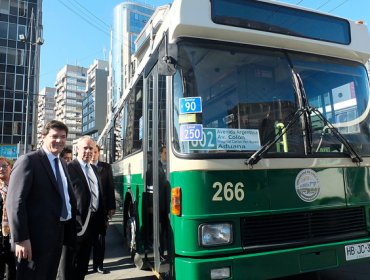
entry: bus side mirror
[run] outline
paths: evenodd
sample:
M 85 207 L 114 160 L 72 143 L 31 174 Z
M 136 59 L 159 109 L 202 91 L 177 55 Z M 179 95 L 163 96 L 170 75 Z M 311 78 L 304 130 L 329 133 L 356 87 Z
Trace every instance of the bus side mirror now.
M 175 44 L 168 44 L 166 38 L 167 40 L 166 36 L 159 47 L 158 58 L 158 73 L 161 75 L 167 76 L 171 76 L 175 75 L 176 71 L 177 59 L 177 45 Z

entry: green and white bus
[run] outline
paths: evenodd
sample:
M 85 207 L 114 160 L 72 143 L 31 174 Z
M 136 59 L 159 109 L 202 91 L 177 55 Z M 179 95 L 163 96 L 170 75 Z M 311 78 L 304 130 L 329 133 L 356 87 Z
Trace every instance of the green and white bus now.
M 111 118 L 99 139 L 113 168 L 115 185 L 121 196 L 126 240 L 138 268 L 152 267 L 158 278 L 177 279 L 268 279 L 337 267 L 370 260 L 370 119 L 369 80 L 365 65 L 370 57 L 370 39 L 366 24 L 274 1 L 228 0 L 175 0 L 172 5 L 159 7 L 136 41 L 138 49 L 132 58 L 128 84 Z M 162 144 L 167 146 L 166 182 L 165 187 L 158 172 L 148 172 L 159 168 L 159 150 Z M 161 214 L 163 207 L 169 210 L 166 215 Z

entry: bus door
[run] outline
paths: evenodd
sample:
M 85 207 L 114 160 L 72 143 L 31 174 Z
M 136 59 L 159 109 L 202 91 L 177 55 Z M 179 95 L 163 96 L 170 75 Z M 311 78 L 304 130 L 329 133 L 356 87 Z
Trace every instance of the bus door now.
M 144 224 L 144 236 L 146 252 L 146 257 L 157 272 L 161 271 L 161 265 L 167 258 L 167 244 L 168 236 L 167 232 L 168 224 L 168 211 L 169 203 L 168 199 L 169 187 L 166 161 L 167 157 L 163 158 L 164 149 L 167 149 L 166 144 L 166 77 L 157 75 L 156 66 L 145 79 L 146 108 L 145 125 L 145 134 L 146 132 L 144 151 L 144 163 L 146 175 L 145 178 L 145 192 L 146 202 L 143 203 L 143 215 L 145 215 Z

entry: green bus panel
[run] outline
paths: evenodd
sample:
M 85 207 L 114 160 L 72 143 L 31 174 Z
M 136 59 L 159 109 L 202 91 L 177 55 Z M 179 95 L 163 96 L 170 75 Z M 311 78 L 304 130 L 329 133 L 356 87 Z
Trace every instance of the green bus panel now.
M 370 198 L 370 167 L 357 167 L 355 168 L 346 168 L 344 172 L 345 176 L 344 175 L 345 180 L 346 192 L 347 200 L 349 205 L 369 204 Z
M 298 197 L 295 187 L 295 182 L 297 175 L 302 169 L 277 170 L 217 171 L 194 171 L 171 173 L 171 183 L 172 187 L 181 187 L 183 200 L 182 207 L 182 216 L 206 216 L 218 214 L 223 215 L 230 213 L 236 213 L 276 211 L 280 211 L 307 208 L 311 208 L 317 206 L 341 206 L 345 205 L 345 192 L 343 178 L 343 172 L 341 168 L 329 168 L 325 169 L 315 169 L 320 181 L 321 188 L 319 197 L 313 202 L 307 203 Z M 223 187 L 227 183 L 231 183 L 234 187 L 241 181 L 245 194 L 243 200 L 239 201 L 235 198 L 228 202 L 223 196 L 223 192 L 220 193 L 221 201 L 215 201 L 214 197 L 218 189 L 214 184 L 219 182 Z
M 355 263 L 359 260 L 346 261 L 345 256 L 345 246 L 350 244 L 357 243 L 370 242 L 369 238 L 365 239 L 360 239 L 343 242 L 339 242 L 323 245 L 297 248 L 289 250 L 282 250 L 265 253 L 260 253 L 228 256 L 226 257 L 216 257 L 204 259 L 176 257 L 175 262 L 176 280 L 199 280 L 210 279 L 211 269 L 217 269 L 229 267 L 231 272 L 231 277 L 226 279 L 241 280 L 260 280 L 320 270 L 334 268 L 344 264 Z
M 295 186 L 296 175 L 302 170 L 267 170 L 229 171 L 195 171 L 171 173 L 171 183 L 173 187 L 181 187 L 182 197 L 182 213 L 180 217 L 172 216 L 172 227 L 174 234 L 175 253 L 184 256 L 201 256 L 241 252 L 240 225 L 240 218 L 250 215 L 263 215 L 302 211 L 332 207 L 338 208 L 346 207 L 346 199 L 343 177 L 343 172 L 341 168 L 315 169 L 320 181 L 320 193 L 315 201 L 309 202 L 303 201 L 297 194 Z M 232 222 L 234 230 L 234 241 L 231 245 L 211 248 L 202 248 L 198 241 L 198 228 L 201 224 L 211 222 Z M 215 201 L 215 195 L 219 188 L 228 184 L 234 186 L 241 182 L 243 186 L 244 196 L 242 200 L 233 199 L 229 200 L 225 199 L 223 191 L 217 196 L 218 201 Z

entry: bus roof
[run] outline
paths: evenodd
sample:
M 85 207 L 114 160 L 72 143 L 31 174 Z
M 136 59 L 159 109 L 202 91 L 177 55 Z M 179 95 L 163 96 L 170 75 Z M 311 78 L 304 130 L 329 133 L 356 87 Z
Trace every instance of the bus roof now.
M 161 29 L 157 34 L 163 34 L 167 29 L 170 43 L 174 43 L 181 37 L 190 37 L 254 45 L 284 49 L 335 57 L 366 63 L 370 57 L 370 39 L 367 26 L 360 22 L 356 22 L 349 20 L 344 20 L 349 23 L 350 40 L 349 44 L 342 44 L 282 34 L 215 23 L 211 17 L 211 4 L 218 1 L 202 0 L 175 0 L 165 18 Z M 293 8 L 297 11 L 304 11 L 315 15 L 320 15 L 324 17 L 342 19 L 338 17 L 292 5 L 285 4 L 274 1 L 255 1 L 245 0 L 245 3 L 252 2 L 268 3 L 288 8 Z M 160 35 L 156 39 L 160 40 Z

